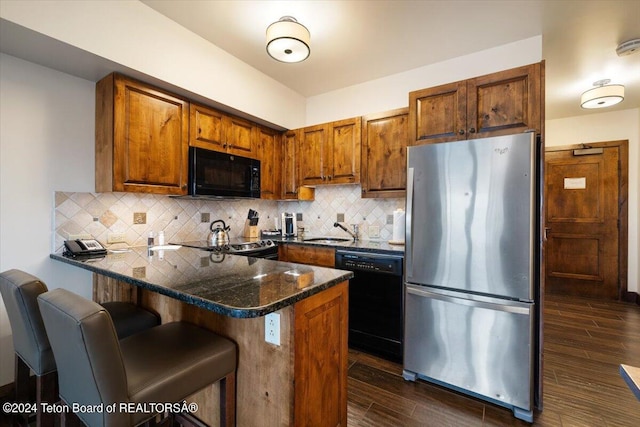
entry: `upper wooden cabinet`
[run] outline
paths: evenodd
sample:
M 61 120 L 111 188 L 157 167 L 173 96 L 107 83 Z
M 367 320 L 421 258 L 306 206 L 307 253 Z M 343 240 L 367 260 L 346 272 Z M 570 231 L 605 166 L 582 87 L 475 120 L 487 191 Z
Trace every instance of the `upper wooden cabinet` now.
M 307 127 L 300 130 L 300 142 L 298 150 L 299 166 L 299 183 L 303 185 L 360 183 L 361 117 L 349 119 Z
M 542 133 L 543 89 L 541 82 L 543 63 L 537 63 L 467 80 L 416 91 L 409 93 L 409 145 L 444 142 L 509 134 L 535 129 L 536 133 Z
M 406 189 L 406 153 L 408 137 L 408 108 L 403 108 L 381 113 L 367 115 L 362 118 L 362 160 L 361 175 L 362 197 L 367 198 L 392 197 L 405 197 Z
M 283 154 L 282 158 L 283 162 L 282 177 L 282 199 L 298 199 L 298 171 L 297 164 L 298 160 L 297 151 L 300 135 L 300 131 L 296 130 L 287 131 L 283 136 L 282 145 Z
M 199 105 L 192 104 L 190 108 L 190 134 L 189 145 L 222 152 L 248 157 L 257 158 L 257 154 L 254 129 L 255 125 L 251 122 L 241 118 L 230 116 L 211 108 Z
M 96 192 L 119 191 L 179 195 L 187 194 L 188 161 L 189 103 L 185 100 L 169 94 L 146 84 L 111 73 L 96 84 Z
M 275 200 L 281 198 L 281 176 L 282 150 L 280 133 L 268 128 L 261 126 L 254 126 L 256 149 L 261 165 L 261 198 L 266 199 Z

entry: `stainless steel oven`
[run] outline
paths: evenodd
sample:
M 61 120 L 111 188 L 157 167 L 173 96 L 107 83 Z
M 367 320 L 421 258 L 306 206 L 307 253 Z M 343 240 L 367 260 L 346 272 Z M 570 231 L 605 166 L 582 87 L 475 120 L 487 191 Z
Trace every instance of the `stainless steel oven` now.
M 402 362 L 403 346 L 403 256 L 360 251 L 337 250 L 335 256 L 336 268 L 354 272 L 354 278 L 349 281 L 349 346 L 355 349 L 364 351 L 395 362 Z

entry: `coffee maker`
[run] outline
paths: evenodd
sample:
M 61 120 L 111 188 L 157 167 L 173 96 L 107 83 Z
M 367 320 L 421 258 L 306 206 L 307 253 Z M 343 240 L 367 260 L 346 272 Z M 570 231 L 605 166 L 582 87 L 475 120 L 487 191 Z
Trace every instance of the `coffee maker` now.
M 284 237 L 295 237 L 297 232 L 297 228 L 296 217 L 295 213 L 290 213 L 284 212 L 281 219 L 282 235 Z

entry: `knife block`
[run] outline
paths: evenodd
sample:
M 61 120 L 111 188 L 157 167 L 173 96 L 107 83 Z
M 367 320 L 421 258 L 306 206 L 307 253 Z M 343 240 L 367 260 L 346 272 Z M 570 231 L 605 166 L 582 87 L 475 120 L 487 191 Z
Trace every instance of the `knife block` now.
M 243 233 L 243 237 L 248 238 L 258 238 L 260 237 L 260 233 L 258 227 L 259 226 L 252 226 L 250 225 L 250 221 L 249 219 L 245 220 L 245 221 Z

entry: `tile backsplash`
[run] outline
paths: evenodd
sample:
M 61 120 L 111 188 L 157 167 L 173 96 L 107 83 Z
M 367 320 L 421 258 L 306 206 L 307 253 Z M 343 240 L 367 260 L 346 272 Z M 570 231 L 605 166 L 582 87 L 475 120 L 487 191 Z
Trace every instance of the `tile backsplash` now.
M 130 193 L 87 193 L 55 192 L 54 233 L 54 250 L 60 250 L 65 240 L 78 235 L 91 235 L 107 246 L 110 236 L 121 235 L 127 243 L 117 243 L 112 246 L 144 246 L 151 231 L 157 236 L 158 231 L 164 230 L 166 242 L 177 242 L 206 239 L 211 221 L 222 218 L 231 228 L 231 237 L 241 237 L 245 219 L 250 208 L 260 212 L 259 228 L 264 229 L 274 229 L 276 219 L 281 212 L 294 212 L 302 215 L 302 221 L 297 225 L 304 226 L 307 235 L 347 235 L 343 231 L 332 227 L 339 214 L 344 214 L 345 225 L 360 224 L 361 238 L 369 239 L 369 226 L 379 226 L 379 240 L 389 240 L 392 235 L 392 225 L 387 223 L 387 218 L 396 208 L 404 208 L 404 199 L 360 199 L 360 185 L 316 187 L 315 201 L 271 201 L 251 199 L 224 200 L 176 198 L 157 195 Z

